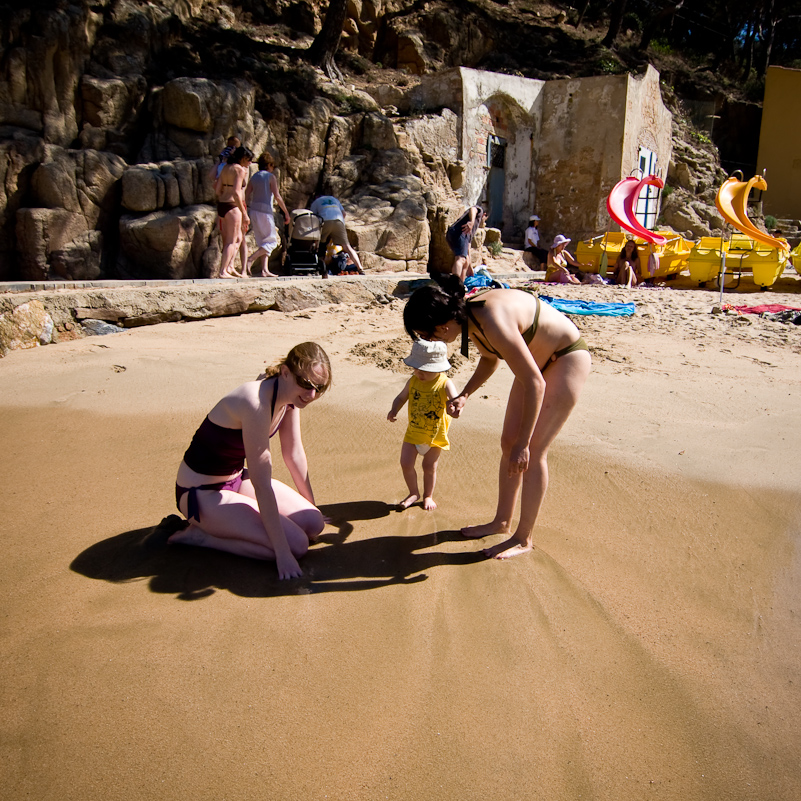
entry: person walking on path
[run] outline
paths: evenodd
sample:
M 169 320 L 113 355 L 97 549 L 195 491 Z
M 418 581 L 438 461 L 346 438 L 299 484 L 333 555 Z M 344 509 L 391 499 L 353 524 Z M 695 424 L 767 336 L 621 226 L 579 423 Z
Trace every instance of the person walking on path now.
M 245 192 L 245 196 L 257 249 L 248 260 L 245 273 L 249 275 L 253 265 L 261 256 L 265 259 L 261 275 L 265 277 L 277 277 L 268 268 L 269 256 L 278 245 L 279 239 L 275 222 L 273 200 L 277 203 L 284 215 L 285 222 L 289 222 L 289 213 L 278 188 L 277 180 L 273 172 L 275 165 L 272 156 L 268 153 L 263 153 L 258 160 L 259 171 L 251 177 Z

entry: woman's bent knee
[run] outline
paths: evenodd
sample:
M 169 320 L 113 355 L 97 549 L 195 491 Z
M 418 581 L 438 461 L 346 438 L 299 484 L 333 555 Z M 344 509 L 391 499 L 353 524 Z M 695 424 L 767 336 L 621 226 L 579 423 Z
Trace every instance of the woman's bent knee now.
M 315 538 L 321 534 L 325 526 L 325 521 L 321 512 L 316 508 L 312 508 L 299 511 L 289 516 L 289 519 L 297 525 L 304 534 L 306 541 L 306 547 L 308 547 L 308 540 Z

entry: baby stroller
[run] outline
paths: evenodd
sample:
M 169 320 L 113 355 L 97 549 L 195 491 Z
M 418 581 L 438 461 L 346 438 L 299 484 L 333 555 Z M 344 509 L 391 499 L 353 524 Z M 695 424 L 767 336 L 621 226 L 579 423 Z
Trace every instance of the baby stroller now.
M 316 273 L 326 277 L 327 273 L 325 265 L 318 253 L 320 243 L 322 220 L 319 216 L 307 209 L 297 209 L 290 212 L 289 243 L 284 256 L 284 274 L 289 275 L 310 275 Z

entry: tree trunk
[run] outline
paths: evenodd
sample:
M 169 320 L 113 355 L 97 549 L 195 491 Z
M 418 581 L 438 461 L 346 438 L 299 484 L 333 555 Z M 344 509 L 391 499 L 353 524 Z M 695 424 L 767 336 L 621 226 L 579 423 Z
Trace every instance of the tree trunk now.
M 770 63 L 772 48 L 775 37 L 776 26 L 782 21 L 776 17 L 774 0 L 769 0 L 765 4 L 766 8 L 765 19 L 767 34 L 765 38 L 765 49 L 764 58 L 760 73 L 761 78 L 765 76 Z
M 672 18 L 679 9 L 683 6 L 684 0 L 676 0 L 676 2 L 669 3 L 650 19 L 644 26 L 641 38 L 640 45 L 641 50 L 646 50 L 657 31 L 661 26 L 666 18 Z
M 620 32 L 625 11 L 627 0 L 616 0 L 611 4 L 610 23 L 608 31 L 602 42 L 605 47 L 612 48 Z
M 330 0 L 322 28 L 308 49 L 308 56 L 311 63 L 322 68 L 326 74 L 331 80 L 342 81 L 343 77 L 335 62 L 335 58 L 347 13 L 347 0 Z
M 589 8 L 591 0 L 586 0 L 583 7 L 576 24 L 576 28 L 577 30 L 581 28 L 584 18 Z

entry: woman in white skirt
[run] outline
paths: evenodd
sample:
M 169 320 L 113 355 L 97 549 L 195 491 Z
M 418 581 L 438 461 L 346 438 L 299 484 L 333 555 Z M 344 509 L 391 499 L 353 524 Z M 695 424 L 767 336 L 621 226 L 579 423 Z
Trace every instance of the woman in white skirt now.
M 269 256 L 278 244 L 279 240 L 274 218 L 273 197 L 288 221 L 289 216 L 286 206 L 280 194 L 273 171 L 275 166 L 272 156 L 265 152 L 258 159 L 259 171 L 252 176 L 246 190 L 245 197 L 248 206 L 251 225 L 257 248 L 248 260 L 246 273 L 251 275 L 251 269 L 257 258 L 266 257 L 261 275 L 267 277 L 275 277 L 275 273 L 269 272 L 268 265 Z

